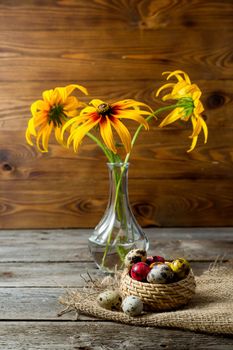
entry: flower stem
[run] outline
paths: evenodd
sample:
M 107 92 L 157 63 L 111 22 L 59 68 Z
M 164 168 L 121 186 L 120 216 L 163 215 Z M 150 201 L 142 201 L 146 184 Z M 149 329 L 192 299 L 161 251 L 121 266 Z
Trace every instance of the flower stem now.
M 162 107 L 156 110 L 150 115 L 146 118 L 146 121 L 149 122 L 158 114 L 166 110 L 168 110 L 176 108 L 179 105 L 175 104 L 173 105 Z M 135 143 L 139 134 L 143 127 L 143 125 L 140 125 L 136 131 L 132 139 L 131 144 L 131 149 L 132 151 L 133 146 Z M 131 151 L 130 151 L 126 156 L 124 162 L 125 163 L 127 163 L 131 154 Z
M 102 150 L 106 156 L 109 161 L 112 162 L 113 162 L 113 157 L 111 153 L 111 151 L 109 151 L 99 139 L 89 132 L 88 131 L 87 136 L 95 142 Z
M 117 177 L 117 171 L 114 171 L 115 175 L 116 188 L 114 204 L 113 205 L 113 209 L 115 212 L 118 203 L 119 197 L 120 187 L 122 183 L 122 179 L 124 171 L 125 165 L 127 164 L 123 163 L 122 164 L 121 170 L 120 177 Z M 112 238 L 112 231 L 111 231 L 108 236 L 107 243 L 106 241 L 106 246 L 104 252 L 101 263 L 101 266 L 104 267 L 105 262 L 109 248 Z M 121 216 L 121 213 L 120 214 Z

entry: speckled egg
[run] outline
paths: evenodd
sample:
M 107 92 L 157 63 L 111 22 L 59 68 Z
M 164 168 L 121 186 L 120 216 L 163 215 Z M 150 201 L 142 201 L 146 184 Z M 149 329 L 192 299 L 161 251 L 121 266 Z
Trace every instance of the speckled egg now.
M 170 267 L 168 265 L 164 264 L 157 264 L 151 269 L 147 276 L 147 280 L 149 283 L 156 284 L 162 284 L 169 283 L 172 281 L 174 274 Z
M 164 263 L 162 262 L 154 262 L 150 265 L 150 269 L 151 269 L 156 265 L 162 265 L 160 264 L 164 265 Z
M 140 262 L 145 262 L 147 258 L 147 255 L 145 250 L 137 249 L 133 249 L 126 255 L 124 260 L 125 268 L 126 266 L 129 270 L 133 265 L 134 264 Z
M 97 298 L 97 301 L 100 306 L 104 308 L 109 310 L 116 311 L 121 309 L 122 298 L 119 292 L 118 291 L 114 291 L 110 290 L 109 291 L 105 291 L 99 294 Z
M 150 272 L 150 268 L 146 263 L 142 262 L 138 262 L 132 266 L 130 274 L 132 279 L 139 281 L 145 281 L 147 278 L 148 273 Z
M 132 317 L 137 316 L 141 314 L 143 310 L 143 303 L 140 298 L 139 298 L 136 296 L 128 296 L 123 300 L 122 304 L 122 308 L 123 312 Z
M 179 279 L 181 279 L 185 278 L 188 274 L 190 270 L 190 266 L 188 261 L 186 259 L 182 258 L 179 258 L 173 261 L 169 264 L 171 268 L 175 274 Z

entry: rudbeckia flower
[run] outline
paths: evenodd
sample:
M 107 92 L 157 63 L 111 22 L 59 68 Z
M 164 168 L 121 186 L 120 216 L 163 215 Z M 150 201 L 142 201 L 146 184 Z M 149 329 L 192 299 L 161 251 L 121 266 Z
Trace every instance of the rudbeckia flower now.
M 95 99 L 91 101 L 89 106 L 85 107 L 77 117 L 73 118 L 66 123 L 63 128 L 63 132 L 71 125 L 70 135 L 67 142 L 68 147 L 73 142 L 74 151 L 77 151 L 80 144 L 85 135 L 92 129 L 97 126 L 99 126 L 100 133 L 103 140 L 108 149 L 117 154 L 117 150 L 113 135 L 112 126 L 120 138 L 120 139 L 127 153 L 129 153 L 131 148 L 131 137 L 127 128 L 120 119 L 131 119 L 136 121 L 147 129 L 149 128 L 147 121 L 144 119 L 143 115 L 150 115 L 152 110 L 146 104 L 130 99 L 120 101 L 112 104 L 108 104 L 103 101 L 98 99 Z M 139 107 L 145 107 L 151 111 L 142 110 Z
M 173 72 L 165 72 L 162 74 L 168 74 L 167 80 L 175 76 L 178 82 L 174 83 L 168 83 L 164 85 L 157 91 L 156 96 L 158 96 L 162 90 L 169 88 L 172 89 L 170 93 L 162 97 L 162 101 L 171 100 L 177 100 L 176 106 L 161 123 L 159 126 L 162 127 L 172 123 L 179 119 L 187 121 L 191 118 L 192 125 L 193 131 L 190 137 L 192 139 L 192 143 L 190 148 L 188 152 L 192 151 L 195 147 L 197 142 L 198 137 L 202 129 L 204 133 L 204 142 L 207 143 L 208 131 L 207 126 L 201 115 L 204 110 L 203 106 L 200 100 L 201 92 L 199 88 L 196 84 L 192 84 L 188 75 L 184 72 L 180 70 L 177 70 Z
M 58 87 L 54 89 L 44 91 L 42 95 L 43 99 L 35 101 L 31 106 L 31 110 L 32 116 L 28 123 L 28 126 L 26 132 L 26 139 L 29 144 L 33 145 L 31 138 L 33 135 L 36 139 L 36 144 L 39 151 L 44 152 L 48 152 L 48 144 L 50 136 L 53 130 L 54 130 L 56 140 L 60 143 L 62 143 L 61 134 L 62 127 L 69 117 L 73 117 L 77 115 L 77 108 L 85 106 L 74 96 L 69 96 L 75 89 L 79 89 L 85 94 L 87 94 L 87 90 L 82 86 L 73 84 L 65 87 Z

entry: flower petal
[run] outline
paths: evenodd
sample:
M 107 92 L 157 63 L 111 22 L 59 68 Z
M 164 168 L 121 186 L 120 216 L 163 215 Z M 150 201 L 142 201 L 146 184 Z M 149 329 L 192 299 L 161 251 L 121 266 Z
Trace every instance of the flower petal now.
M 104 118 L 102 118 L 100 122 L 100 132 L 105 144 L 106 144 L 107 148 L 111 150 L 113 153 L 117 153 L 117 149 L 116 149 L 114 141 L 113 136 L 111 125 L 111 124 L 108 117 Z
M 125 99 L 127 100 L 122 100 L 111 104 L 112 107 L 115 107 L 120 109 L 124 109 L 134 107 L 138 107 L 142 106 L 148 108 L 152 113 L 152 109 L 146 104 L 132 99 Z
M 116 118 L 125 119 L 129 119 L 137 121 L 138 123 L 143 125 L 147 131 L 149 128 L 149 126 L 146 120 L 140 115 L 142 111 L 124 110 L 126 111 L 121 111 L 121 112 L 117 114 Z M 145 110 L 145 113 L 151 114 L 150 112 L 146 112 Z
M 176 86 L 175 85 L 175 83 L 168 83 L 164 85 L 159 88 L 156 93 L 156 97 L 158 97 L 158 96 L 162 90 L 172 87 Z
M 131 138 L 130 134 L 128 130 L 125 126 L 119 119 L 115 118 L 113 119 L 111 119 L 111 123 L 115 129 L 119 136 L 124 146 L 127 153 L 129 153 L 131 149 Z
M 64 111 L 75 110 L 79 107 L 80 107 L 80 101 L 74 96 L 68 96 L 64 104 Z
M 42 136 L 43 136 L 44 128 L 42 128 L 38 131 L 37 135 L 36 142 L 37 147 L 40 152 L 47 152 L 47 150 L 46 150 L 42 148 L 41 148 L 40 144 Z
M 91 106 L 89 106 L 85 107 L 85 108 L 81 110 L 80 114 L 81 116 L 89 114 L 89 115 L 93 113 L 95 113 L 97 115 L 96 109 L 95 108 Z M 86 117 L 88 117 L 87 115 Z
M 95 125 L 99 123 L 100 119 L 100 118 L 95 121 L 91 120 L 89 120 L 71 132 L 71 133 L 68 139 L 67 144 L 68 148 L 70 145 L 72 141 L 73 143 L 74 151 L 77 152 L 79 146 L 82 140 L 88 131 L 92 129 Z
M 65 147 L 66 147 L 66 145 L 62 137 L 62 128 L 57 126 L 56 126 L 54 130 L 55 132 L 55 137 L 58 143 Z
M 81 123 L 86 121 L 86 118 L 80 117 L 82 116 L 78 116 L 76 117 L 75 117 L 67 121 L 63 126 L 61 132 L 61 139 L 65 138 L 64 137 L 64 134 L 68 127 L 72 125 L 73 124 L 75 124 L 77 126 Z
M 51 122 L 49 126 L 48 124 L 43 130 L 42 137 L 42 142 L 43 150 L 46 152 L 48 152 L 48 144 L 49 140 L 53 127 L 53 126 Z
M 200 119 L 200 117 L 199 117 L 195 119 L 196 118 L 192 116 L 191 120 L 193 124 L 193 132 L 191 136 L 190 134 L 190 138 L 192 138 L 199 135 L 200 131 L 201 133 L 202 125 Z
M 194 131 L 193 134 L 189 137 L 192 138 L 192 143 L 190 148 L 188 149 L 190 150 L 187 150 L 188 153 L 192 151 L 195 147 L 198 139 L 198 135 L 194 136 L 193 137 Z M 195 117 L 192 117 L 191 120 L 193 128 L 193 130 L 195 130 L 197 125 L 197 121 Z
M 72 85 L 69 85 L 65 87 L 67 94 L 68 97 L 74 90 L 74 89 L 78 89 L 84 93 L 86 95 L 88 95 L 88 92 L 86 88 L 81 85 L 74 84 L 70 84 Z
M 187 91 L 190 87 L 190 85 L 185 81 L 183 80 L 175 84 L 174 89 L 173 87 L 172 94 L 173 96 L 177 96 L 178 98 L 188 94 L 188 91 Z
M 191 84 L 190 78 L 189 78 L 188 74 L 181 70 L 177 70 L 172 72 L 168 75 L 167 80 L 168 80 L 173 76 L 175 76 L 179 82 L 180 81 L 185 80 L 188 84 Z M 184 79 L 180 76 L 180 74 L 184 75 Z
M 187 151 L 188 153 L 192 151 L 195 147 L 198 139 L 198 136 L 194 136 L 196 137 L 193 137 L 191 146 Z
M 174 122 L 179 119 L 182 118 L 184 111 L 185 110 L 181 107 L 178 107 L 176 108 L 170 112 L 166 118 L 160 123 L 159 127 L 163 127 Z
M 204 138 L 204 143 L 207 143 L 208 135 L 208 129 L 206 124 L 204 120 L 200 117 L 201 124 L 203 129 L 205 140 Z
M 49 106 L 53 106 L 55 104 L 60 102 L 61 98 L 61 96 L 59 95 L 57 90 L 49 89 L 51 90 L 48 90 L 44 91 L 42 95 L 45 102 L 47 102 Z
M 34 126 L 34 122 L 33 118 L 31 118 L 28 123 L 28 127 L 27 127 L 25 136 L 28 143 L 29 144 L 32 146 L 33 146 L 33 143 L 31 139 L 31 135 L 36 136 L 36 131 Z
M 62 87 L 57 87 L 56 89 L 55 87 L 54 93 L 58 94 L 57 95 L 57 102 L 61 104 L 64 104 L 68 96 L 67 93 L 66 88 Z

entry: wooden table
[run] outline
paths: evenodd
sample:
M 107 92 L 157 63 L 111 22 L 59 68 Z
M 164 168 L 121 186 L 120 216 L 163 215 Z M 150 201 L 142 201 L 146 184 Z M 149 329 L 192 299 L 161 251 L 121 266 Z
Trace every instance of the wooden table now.
M 67 286 L 74 288 L 80 288 L 84 283 L 80 275 L 88 271 L 93 276 L 100 275 L 89 255 L 87 245 L 87 239 L 90 234 L 89 230 L 35 230 L 31 231 L 1 231 L 0 240 L 0 286 L 1 290 L 0 305 L 1 314 L 0 331 L 0 350 L 36 349 L 40 350 L 47 349 L 70 349 L 90 350 L 121 349 L 144 349 L 148 350 L 153 349 L 233 349 L 233 339 L 220 336 L 200 334 L 181 330 L 148 328 L 129 326 L 82 316 L 74 322 L 74 314 L 67 314 L 58 319 L 57 314 L 62 308 L 57 301 Z M 226 261 L 233 258 L 233 237 L 231 228 L 205 229 L 155 229 L 146 230 L 150 243 L 150 251 L 168 257 L 186 256 L 192 263 L 195 274 L 199 275 L 218 257 Z

